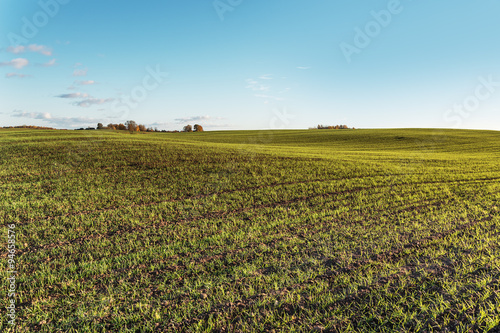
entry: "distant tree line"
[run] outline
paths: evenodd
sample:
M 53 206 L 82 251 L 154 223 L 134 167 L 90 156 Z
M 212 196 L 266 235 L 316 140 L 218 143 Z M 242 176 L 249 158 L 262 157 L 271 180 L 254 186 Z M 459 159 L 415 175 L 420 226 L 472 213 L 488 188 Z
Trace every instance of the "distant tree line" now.
M 56 130 L 56 128 L 47 127 L 31 125 L 22 125 L 18 126 L 3 126 L 3 128 L 22 128 L 39 129 L 45 129 Z
M 182 131 L 174 130 L 175 131 L 160 130 L 157 128 L 147 127 L 142 124 L 137 124 L 134 120 L 130 120 L 124 123 L 115 124 L 109 123 L 106 127 L 102 123 L 98 123 L 96 127 L 78 128 L 74 130 L 101 130 L 105 129 L 116 130 L 127 130 L 132 133 L 133 132 L 165 132 L 169 133 L 190 132 L 204 132 L 203 126 L 197 124 L 193 125 L 195 126 L 187 125 L 183 127 Z M 3 126 L 3 128 L 20 128 L 41 129 L 45 129 L 56 130 L 56 128 L 40 126 L 30 125 L 22 125 L 18 126 Z
M 313 128 L 309 128 L 312 129 L 348 129 L 350 128 L 346 125 L 334 125 L 336 126 L 328 125 L 317 125 L 317 127 Z M 354 127 L 351 129 L 355 129 Z
M 132 133 L 135 132 L 157 132 L 180 133 L 176 130 L 172 131 L 162 130 L 158 130 L 158 128 L 147 127 L 142 124 L 137 124 L 134 120 L 130 120 L 124 123 L 115 124 L 111 123 L 105 126 L 101 123 L 97 123 L 97 129 L 100 130 L 104 129 L 119 130 L 127 130 Z M 183 127 L 182 132 L 203 132 L 203 128 L 200 124 L 195 124 L 193 129 L 192 125 L 187 125 Z M 90 127 L 86 129 L 96 129 Z M 82 131 L 84 128 L 81 128 Z
M 188 125 L 184 126 L 182 132 L 202 132 L 204 131 L 202 126 L 198 124 L 195 124 L 193 128 L 189 123 Z

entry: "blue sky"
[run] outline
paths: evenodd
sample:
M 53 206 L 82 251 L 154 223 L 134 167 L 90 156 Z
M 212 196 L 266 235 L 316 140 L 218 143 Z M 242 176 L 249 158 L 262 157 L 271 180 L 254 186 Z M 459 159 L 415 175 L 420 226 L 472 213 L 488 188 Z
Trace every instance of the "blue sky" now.
M 210 130 L 288 128 L 306 128 L 321 124 L 344 124 L 361 128 L 418 127 L 500 129 L 500 44 L 498 40 L 500 4 L 497 0 L 471 1 L 390 0 L 386 1 L 266 0 L 153 0 L 149 1 L 87 0 L 49 0 L 33 1 L 3 0 L 0 4 L 0 126 L 29 124 L 63 128 L 86 127 L 98 123 L 123 122 L 129 119 L 162 129 L 179 129 L 186 124 L 198 123 Z

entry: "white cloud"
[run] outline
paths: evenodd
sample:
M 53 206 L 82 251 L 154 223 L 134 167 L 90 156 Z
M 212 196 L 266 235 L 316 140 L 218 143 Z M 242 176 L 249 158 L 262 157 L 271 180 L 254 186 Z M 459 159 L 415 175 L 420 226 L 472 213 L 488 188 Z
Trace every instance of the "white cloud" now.
M 246 80 L 247 84 L 246 88 L 250 89 L 254 92 L 254 96 L 258 98 L 263 99 L 263 104 L 268 104 L 272 101 L 283 101 L 286 99 L 278 96 L 281 94 L 285 93 L 291 89 L 289 88 L 285 88 L 280 90 L 276 93 L 276 88 L 269 85 L 262 84 L 262 80 L 266 80 L 267 82 L 271 82 L 268 80 L 273 80 L 273 76 L 270 74 L 266 74 L 260 76 L 258 80 L 253 79 L 251 78 Z
M 23 58 L 17 58 L 7 62 L 2 62 L 1 61 L 0 66 L 9 66 L 13 67 L 17 69 L 20 69 L 28 65 L 29 63 L 29 61 L 27 59 Z
M 268 91 L 270 87 L 259 83 L 259 82 L 252 79 L 248 79 L 245 81 L 249 84 L 245 87 L 255 91 Z
M 73 105 L 83 107 L 89 107 L 92 105 L 99 105 L 114 101 L 116 99 L 112 98 L 95 98 L 87 93 L 76 92 L 74 93 L 69 93 L 57 95 L 54 97 L 69 99 L 83 99 L 81 100 L 73 103 Z
M 31 75 L 28 75 L 16 73 L 8 73 L 4 76 L 7 78 L 13 78 L 15 77 L 20 78 L 31 77 Z
M 35 52 L 48 56 L 52 55 L 52 50 L 46 46 L 42 45 L 32 44 L 28 46 L 28 49 L 33 52 Z
M 18 54 L 23 53 L 28 51 L 33 52 L 39 53 L 47 56 L 51 56 L 52 54 L 52 50 L 48 47 L 44 45 L 31 44 L 27 46 L 17 45 L 19 46 L 10 46 L 6 48 L 6 51 L 14 54 Z
M 6 51 L 15 54 L 17 54 L 25 52 L 26 48 L 27 47 L 23 46 L 19 45 L 20 46 L 10 46 L 6 48 Z
M 64 98 L 87 98 L 92 96 L 88 95 L 90 94 L 77 92 L 75 93 L 63 94 L 55 96 L 55 97 Z
M 95 124 L 98 122 L 102 122 L 102 120 L 92 118 L 80 117 L 62 117 L 54 116 L 50 113 L 44 112 L 27 112 L 19 110 L 15 110 L 11 113 L 13 117 L 36 119 L 48 122 L 49 123 L 63 127 L 75 127 L 87 125 L 91 124 Z
M 263 98 L 268 99 L 273 99 L 277 101 L 282 101 L 285 99 L 278 97 L 269 95 L 259 94 L 255 94 L 255 97 Z
M 56 59 L 53 59 L 48 62 L 43 64 L 40 64 L 40 66 L 45 67 L 51 67 L 55 65 L 56 61 Z
M 206 115 L 204 116 L 195 116 L 183 118 L 178 118 L 174 120 L 178 123 L 194 122 L 205 121 L 210 121 L 221 120 L 225 118 L 217 117 L 213 117 Z
M 311 67 L 304 66 L 300 66 L 298 67 L 297 68 L 297 69 L 304 70 L 310 69 Z
M 287 92 L 291 90 L 292 89 L 288 87 L 283 90 L 278 92 L 280 94 L 286 93 Z
M 88 98 L 81 101 L 74 103 L 74 105 L 82 107 L 89 107 L 92 105 L 99 105 L 110 102 L 114 101 L 114 98 L 104 98 L 106 99 L 100 98 Z
M 272 79 L 272 75 L 270 74 L 266 74 L 259 77 L 259 78 L 263 80 L 270 80 Z
M 26 112 L 19 110 L 14 110 L 12 116 L 14 117 L 18 117 L 36 119 L 41 119 L 43 120 L 52 119 L 52 117 L 50 113 L 30 112 Z
M 89 70 L 86 69 L 76 69 L 75 71 L 74 69 L 73 76 L 85 76 L 87 75 L 87 71 Z
M 91 85 L 96 84 L 96 82 L 92 80 L 85 80 L 81 81 L 75 81 L 76 84 L 81 85 Z

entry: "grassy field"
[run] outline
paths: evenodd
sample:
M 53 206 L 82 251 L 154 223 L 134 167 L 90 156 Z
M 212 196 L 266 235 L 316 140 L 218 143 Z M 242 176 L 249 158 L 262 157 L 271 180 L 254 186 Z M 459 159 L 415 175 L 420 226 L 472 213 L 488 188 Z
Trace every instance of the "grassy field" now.
M 117 131 L 67 131 L 0 129 L 0 220 L 4 243 L 0 263 L 4 281 L 1 332 L 149 332 L 372 332 L 455 331 L 464 332 L 499 331 L 500 319 L 500 132 L 426 129 L 241 131 L 166 134 L 160 133 L 131 134 Z M 10 326 L 5 310 L 11 299 L 7 295 L 9 273 L 7 243 L 9 229 L 15 230 L 16 324 Z

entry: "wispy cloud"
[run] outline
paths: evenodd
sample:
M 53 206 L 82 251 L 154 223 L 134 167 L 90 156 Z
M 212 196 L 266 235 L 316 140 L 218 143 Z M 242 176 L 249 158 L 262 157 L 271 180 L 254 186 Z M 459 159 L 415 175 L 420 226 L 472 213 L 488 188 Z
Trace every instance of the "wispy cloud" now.
M 225 118 L 217 117 L 212 117 L 208 115 L 204 115 L 206 116 L 195 116 L 183 118 L 177 118 L 174 120 L 178 123 L 194 122 L 207 121 L 215 121 L 224 119 Z
M 32 52 L 36 52 L 47 56 L 51 56 L 52 54 L 52 50 L 46 46 L 43 45 L 31 44 L 32 45 L 28 45 L 28 50 Z
M 272 101 L 283 101 L 286 99 L 278 96 L 290 90 L 290 88 L 283 88 L 279 91 L 277 93 L 275 88 L 270 85 L 263 84 L 263 80 L 268 81 L 265 83 L 271 83 L 272 79 L 273 85 L 281 83 L 279 82 L 275 82 L 272 74 L 266 74 L 259 76 L 258 80 L 250 78 L 246 80 L 247 84 L 246 88 L 254 91 L 254 97 L 262 99 L 264 104 L 268 104 Z
M 260 94 L 255 94 L 255 97 L 268 99 L 272 99 L 278 101 L 283 101 L 284 99 L 282 98 L 270 95 Z
M 297 68 L 297 69 L 304 70 L 310 69 L 312 67 L 304 66 L 300 66 L 298 67 Z
M 28 75 L 16 73 L 8 73 L 4 76 L 7 78 L 22 78 L 31 77 L 31 75 Z
M 76 69 L 75 71 L 74 69 L 73 76 L 85 76 L 87 75 L 87 71 L 89 70 L 86 69 Z
M 0 66 L 8 66 L 13 67 L 17 69 L 20 69 L 28 65 L 29 63 L 29 61 L 27 59 L 23 58 L 17 58 L 7 62 L 2 62 L 1 61 Z
M 103 121 L 98 119 L 83 117 L 61 117 L 55 116 L 50 113 L 46 112 L 27 112 L 20 110 L 15 110 L 11 113 L 13 117 L 25 118 L 42 120 L 55 125 L 63 127 L 76 127 L 85 125 L 94 124 Z
M 266 85 L 264 85 L 253 79 L 248 79 L 246 80 L 247 84 L 246 88 L 248 88 L 254 91 L 268 91 L 270 87 Z
M 75 81 L 75 84 L 80 85 L 91 85 L 96 84 L 96 82 L 92 80 L 85 80 L 81 81 Z
M 91 97 L 90 95 L 86 93 L 82 93 L 78 92 L 79 93 L 64 94 L 58 95 L 55 97 L 64 98 L 86 98 Z
M 287 92 L 291 90 L 291 88 L 289 87 L 286 88 L 278 92 L 278 94 L 282 94 Z
M 6 48 L 6 51 L 10 53 L 17 54 L 18 54 L 22 53 L 26 51 L 26 46 L 18 45 L 20 46 L 10 46 Z
M 73 103 L 73 105 L 81 107 L 89 107 L 93 105 L 99 105 L 111 102 L 115 100 L 114 98 L 96 98 L 92 96 L 87 93 L 77 92 L 73 93 L 69 93 L 57 95 L 54 97 L 69 99 L 82 99 L 81 101 L 77 101 Z
M 65 98 L 85 98 L 92 97 L 88 94 L 86 93 L 75 92 L 77 93 L 61 94 L 54 97 Z
M 41 64 L 39 64 L 39 66 L 46 67 L 51 67 L 55 65 L 56 63 L 56 59 L 53 59 L 49 61 L 49 62 Z
M 81 101 L 74 103 L 74 105 L 82 107 L 89 107 L 92 105 L 99 105 L 111 102 L 115 100 L 114 98 L 104 98 L 106 99 L 100 98 L 88 98 Z
M 26 52 L 33 52 L 42 54 L 47 56 L 51 56 L 52 54 L 52 49 L 44 45 L 31 44 L 27 46 L 17 45 L 19 46 L 10 46 L 6 48 L 6 51 L 14 54 L 18 54 Z
M 148 123 L 144 125 L 149 128 L 150 127 L 167 128 L 176 126 L 176 124 L 168 122 L 155 122 L 151 123 Z
M 14 110 L 12 116 L 15 117 L 19 117 L 35 119 L 50 119 L 52 118 L 50 113 L 32 112 L 26 112 L 19 110 Z

